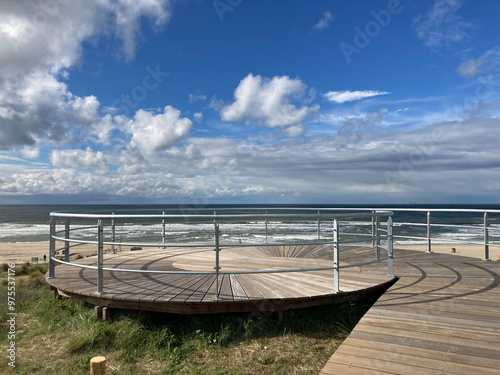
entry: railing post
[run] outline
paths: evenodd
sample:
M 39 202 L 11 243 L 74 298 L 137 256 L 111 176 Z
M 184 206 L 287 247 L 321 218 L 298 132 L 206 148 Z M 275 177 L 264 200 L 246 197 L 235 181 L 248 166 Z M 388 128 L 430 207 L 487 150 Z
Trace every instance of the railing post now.
M 482 260 L 489 261 L 492 259 L 489 259 L 489 237 L 488 228 L 489 224 L 488 213 L 486 212 L 484 212 L 484 259 Z
M 268 219 L 266 219 L 265 222 L 265 242 L 267 245 L 268 241 Z M 268 211 L 266 209 L 265 213 L 267 216 Z
M 113 243 L 111 246 L 111 253 L 113 254 L 117 253 L 115 251 L 115 246 L 114 244 L 116 236 L 115 227 L 115 219 L 111 219 L 111 242 Z M 115 215 L 115 211 L 112 211 L 112 215 Z
M 394 277 L 394 264 L 393 243 L 393 221 L 392 216 L 389 216 L 387 220 L 387 235 L 388 247 L 387 245 L 389 258 L 388 261 L 388 277 Z
M 165 245 L 166 231 L 165 219 L 163 217 L 162 222 L 162 244 Z M 165 211 L 164 212 L 163 210 L 162 215 L 165 215 Z M 165 248 L 164 246 L 163 248 Z
M 70 239 L 69 238 L 70 234 L 70 220 L 68 219 L 65 223 L 65 239 Z M 69 262 L 69 241 L 67 240 L 65 242 L 65 251 L 64 249 L 65 255 L 65 261 L 68 262 Z
M 219 272 L 220 268 L 219 263 L 219 254 L 220 250 L 219 243 L 219 222 L 216 220 L 214 220 L 214 231 L 215 253 L 215 263 L 216 285 L 216 295 L 211 299 L 214 301 L 220 301 L 223 299 L 220 297 L 219 282 Z
M 376 232 L 375 227 L 376 229 L 376 224 L 375 220 L 376 220 L 375 216 L 372 216 L 372 247 L 375 247 L 376 243 L 376 240 L 374 239 L 376 236 Z M 377 211 L 373 210 L 372 209 L 372 214 L 373 214 Z
M 337 293 L 341 291 L 340 288 L 340 284 L 339 269 L 340 271 L 339 262 L 340 262 L 339 257 L 339 237 L 338 230 L 339 226 L 338 223 L 338 219 L 335 218 L 333 224 L 333 249 L 334 271 L 334 287 L 333 292 Z
M 431 213 L 429 210 L 427 213 L 427 246 L 428 248 L 427 253 L 432 253 L 431 242 Z
M 103 269 L 102 271 L 103 265 L 103 222 L 100 218 L 97 223 L 97 235 L 98 249 L 97 272 L 97 294 L 104 294 L 103 287 Z
M 375 228 L 376 246 L 376 260 L 380 260 L 380 244 L 381 244 L 379 236 L 380 236 L 380 230 L 379 232 L 380 222 L 380 218 L 378 215 L 375 219 Z
M 319 243 L 321 238 L 320 219 L 319 214 L 320 216 L 320 212 L 318 209 L 317 215 L 318 213 L 317 228 L 317 238 Z
M 56 228 L 55 218 L 51 216 L 50 225 L 50 236 L 49 257 L 49 279 L 51 279 L 55 278 L 55 263 L 53 259 L 54 256 L 55 258 L 55 240 L 53 237 L 55 236 Z

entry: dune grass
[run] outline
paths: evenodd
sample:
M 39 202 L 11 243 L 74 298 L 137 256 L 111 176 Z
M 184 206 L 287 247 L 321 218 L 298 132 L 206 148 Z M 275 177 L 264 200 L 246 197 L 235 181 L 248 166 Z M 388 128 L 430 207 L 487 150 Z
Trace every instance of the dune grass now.
M 8 360 L 4 355 L 0 359 L 1 372 L 8 374 L 89 374 L 89 362 L 92 357 L 103 354 L 107 359 L 107 374 L 309 374 L 318 373 L 335 350 L 374 301 L 309 308 L 286 314 L 283 323 L 279 323 L 273 313 L 226 314 L 190 316 L 131 311 L 116 311 L 108 322 L 93 317 L 93 306 L 71 299 L 57 299 L 44 280 L 46 265 L 32 267 L 25 264 L 16 270 L 16 329 L 16 369 L 7 366 Z M 4 317 L 0 323 L 0 344 L 5 348 L 8 344 L 7 333 L 8 325 Z M 6 303 L 7 285 L 4 280 L 1 285 L 2 295 L 1 314 L 6 318 L 8 312 Z M 2 278 L 7 278 L 4 270 Z

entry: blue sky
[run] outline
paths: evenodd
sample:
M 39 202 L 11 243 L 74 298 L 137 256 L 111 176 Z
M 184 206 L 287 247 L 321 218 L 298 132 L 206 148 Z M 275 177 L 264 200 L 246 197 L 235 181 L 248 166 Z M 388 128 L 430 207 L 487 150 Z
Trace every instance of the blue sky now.
M 448 0 L 416 1 L 341 1 L 157 0 L 33 1 L 1 2 L 0 8 L 0 203 L 327 203 L 331 204 L 500 203 L 500 3 L 496 1 Z

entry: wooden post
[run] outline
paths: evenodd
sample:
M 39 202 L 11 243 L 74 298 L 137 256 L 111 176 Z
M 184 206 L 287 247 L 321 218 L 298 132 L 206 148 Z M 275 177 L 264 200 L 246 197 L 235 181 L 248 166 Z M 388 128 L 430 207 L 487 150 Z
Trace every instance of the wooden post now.
M 96 306 L 98 305 L 94 306 L 94 317 L 98 318 L 102 318 L 102 306 Z
M 93 375 L 105 375 L 106 371 L 106 358 L 102 356 L 95 356 L 97 357 L 93 357 L 90 361 L 90 374 Z

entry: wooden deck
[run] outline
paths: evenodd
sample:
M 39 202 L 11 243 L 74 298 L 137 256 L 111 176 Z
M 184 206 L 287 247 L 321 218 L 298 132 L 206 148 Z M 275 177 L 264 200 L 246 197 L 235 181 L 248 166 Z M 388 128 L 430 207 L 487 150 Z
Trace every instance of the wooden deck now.
M 105 307 L 191 314 L 252 311 L 280 311 L 331 303 L 357 300 L 385 290 L 395 282 L 395 278 L 387 277 L 387 262 L 373 265 L 342 269 L 340 275 L 340 287 L 343 292 L 333 293 L 333 270 L 284 273 L 246 274 L 225 274 L 219 276 L 219 291 L 222 301 L 213 301 L 216 291 L 215 276 L 206 274 L 174 274 L 134 273 L 115 271 L 104 271 L 104 294 L 97 295 L 96 270 L 79 268 L 63 265 L 56 267 L 55 278 L 46 280 L 62 294 L 96 305 Z M 333 266 L 332 244 L 312 246 L 233 247 L 223 249 L 220 253 L 221 271 L 257 270 L 305 268 Z M 213 248 L 174 248 L 121 252 L 117 254 L 104 254 L 104 268 L 176 271 L 213 271 L 215 255 Z M 341 265 L 375 259 L 374 248 L 347 247 L 341 249 Z M 86 265 L 96 265 L 96 257 L 88 257 L 77 262 Z
M 431 254 L 406 250 L 395 250 L 395 272 L 400 279 L 381 297 L 359 322 L 351 334 L 337 350 L 323 369 L 320 375 L 360 374 L 500 374 L 500 262 L 489 262 L 452 254 Z

